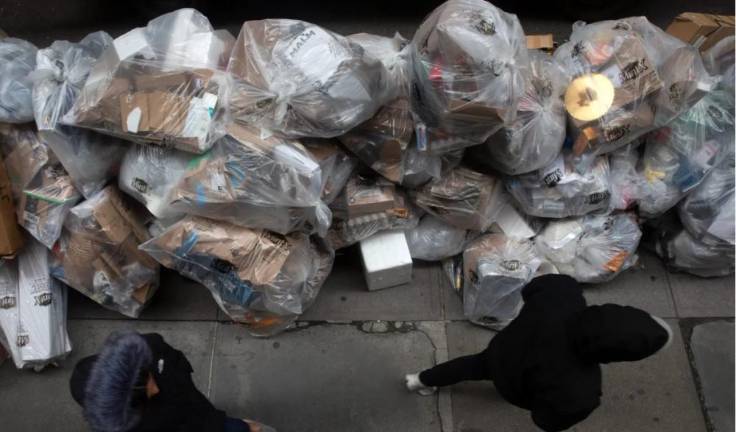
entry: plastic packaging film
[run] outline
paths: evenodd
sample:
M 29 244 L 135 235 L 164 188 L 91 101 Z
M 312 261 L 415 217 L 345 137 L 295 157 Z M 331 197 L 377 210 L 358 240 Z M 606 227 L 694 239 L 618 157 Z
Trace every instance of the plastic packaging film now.
M 23 40 L 12 38 L 0 38 L 0 122 L 21 123 L 33 120 L 32 92 L 33 84 L 30 76 L 36 66 L 36 56 L 37 48 L 32 44 Z

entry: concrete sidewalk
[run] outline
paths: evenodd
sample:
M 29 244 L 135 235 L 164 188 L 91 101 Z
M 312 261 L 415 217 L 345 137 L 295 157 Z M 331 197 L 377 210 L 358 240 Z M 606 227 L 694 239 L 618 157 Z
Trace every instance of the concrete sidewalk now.
M 80 412 L 68 393 L 68 378 L 75 361 L 96 351 L 109 332 L 124 329 L 161 333 L 172 344 L 186 353 L 194 368 L 197 386 L 230 415 L 254 418 L 276 427 L 280 432 L 406 431 L 427 432 L 536 431 L 527 413 L 502 401 L 490 383 L 463 384 L 430 397 L 415 396 L 403 388 L 402 375 L 450 358 L 482 350 L 494 333 L 462 321 L 460 300 L 445 283 L 439 265 L 416 264 L 413 284 L 370 293 L 366 290 L 356 255 L 349 251 L 338 258 L 335 269 L 316 302 L 296 329 L 270 339 L 254 339 L 240 326 L 227 322 L 204 288 L 167 271 L 155 300 L 139 320 L 129 320 L 107 311 L 73 291 L 70 296 L 69 327 L 75 351 L 61 366 L 39 373 L 15 370 L 10 362 L 0 368 L 0 417 L 3 431 L 85 431 Z M 641 363 L 605 366 L 603 405 L 574 431 L 690 431 L 725 430 L 733 421 L 733 349 L 733 324 L 734 288 L 733 278 L 703 279 L 667 273 L 657 258 L 644 253 L 640 266 L 608 284 L 588 287 L 586 294 L 591 303 L 614 302 L 636 306 L 667 318 L 676 330 L 675 343 L 667 350 Z

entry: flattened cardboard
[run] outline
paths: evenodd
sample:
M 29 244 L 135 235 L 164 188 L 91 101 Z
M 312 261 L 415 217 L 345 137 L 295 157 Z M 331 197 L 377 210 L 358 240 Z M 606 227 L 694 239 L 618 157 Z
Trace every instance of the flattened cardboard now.
M 149 115 L 150 110 L 148 104 L 148 98 L 146 93 L 130 93 L 120 97 L 120 124 L 123 131 L 135 133 L 146 132 L 150 130 Z
M 16 220 L 16 214 L 13 202 L 13 198 L 12 189 L 5 168 L 4 164 L 0 161 L 0 256 L 13 256 L 23 245 L 23 238 Z
M 347 201 L 347 210 L 349 219 L 368 214 L 383 212 L 393 208 L 395 200 L 395 188 L 393 185 L 371 184 L 362 184 L 358 178 L 351 178 L 346 185 L 345 194 Z
M 686 12 L 677 16 L 667 28 L 666 32 L 687 43 L 691 44 L 696 47 L 702 52 L 707 50 L 724 38 L 734 34 L 734 16 L 729 16 L 690 12 Z
M 546 34 L 526 34 L 526 41 L 527 49 L 535 49 L 550 50 L 554 48 L 553 34 L 550 33 Z

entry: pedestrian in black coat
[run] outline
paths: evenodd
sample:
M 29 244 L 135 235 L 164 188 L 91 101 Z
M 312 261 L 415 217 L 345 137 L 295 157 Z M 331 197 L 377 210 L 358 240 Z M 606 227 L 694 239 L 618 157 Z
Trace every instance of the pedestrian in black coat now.
M 562 275 L 545 275 L 533 279 L 522 291 L 524 305 L 518 317 L 492 339 L 487 348 L 479 354 L 457 358 L 419 373 L 405 376 L 407 387 L 424 395 L 432 394 L 437 388 L 468 380 L 492 380 L 498 392 L 511 404 L 531 411 L 532 421 L 545 431 L 552 432 L 565 430 L 587 418 L 600 404 L 601 390 L 601 364 L 616 362 L 637 361 L 650 356 L 669 344 L 673 333 L 664 321 L 636 308 L 611 304 L 587 306 L 581 289 L 575 279 Z
M 108 337 L 100 354 L 84 358 L 77 363 L 71 377 L 70 388 L 73 398 L 82 406 L 85 419 L 94 432 L 137 432 L 160 431 L 185 432 L 260 432 L 261 425 L 227 417 L 223 411 L 216 409 L 192 382 L 192 367 L 182 352 L 168 345 L 160 334 L 113 333 Z

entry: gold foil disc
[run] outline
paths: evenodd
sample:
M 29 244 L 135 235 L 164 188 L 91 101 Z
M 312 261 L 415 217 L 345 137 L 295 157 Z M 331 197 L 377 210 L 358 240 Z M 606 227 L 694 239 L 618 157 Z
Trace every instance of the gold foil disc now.
M 565 94 L 565 105 L 568 112 L 573 118 L 582 121 L 590 121 L 598 119 L 606 113 L 610 108 L 614 100 L 615 90 L 611 81 L 605 75 L 595 73 L 581 76 L 573 80 L 568 87 Z

